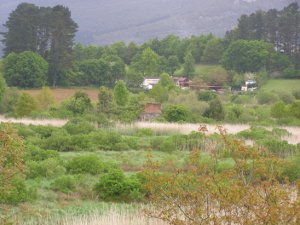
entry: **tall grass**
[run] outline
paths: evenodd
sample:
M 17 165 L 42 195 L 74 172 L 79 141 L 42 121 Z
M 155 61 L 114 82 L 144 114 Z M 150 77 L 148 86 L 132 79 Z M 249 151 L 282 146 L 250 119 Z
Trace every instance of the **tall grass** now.
M 147 217 L 143 210 L 147 207 L 143 205 L 129 204 L 119 204 L 99 203 L 98 207 L 93 207 L 93 209 L 78 208 L 74 208 L 67 210 L 58 210 L 53 213 L 49 214 L 45 213 L 39 214 L 36 212 L 35 216 L 30 218 L 24 219 L 24 217 L 13 217 L 13 224 L 22 225 L 88 225 L 167 225 L 163 221 L 156 219 Z

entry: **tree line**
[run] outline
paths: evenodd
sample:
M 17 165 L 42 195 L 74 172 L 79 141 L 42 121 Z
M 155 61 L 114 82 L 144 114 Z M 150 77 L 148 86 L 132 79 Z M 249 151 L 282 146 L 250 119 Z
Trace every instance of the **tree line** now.
M 297 3 L 292 4 L 280 11 L 273 9 L 267 12 L 259 11 L 248 16 L 243 14 L 238 21 L 238 27 L 228 32 L 224 38 L 218 38 L 211 34 L 183 38 L 173 35 L 169 35 L 162 39 L 154 38 L 140 45 L 133 42 L 127 44 L 120 42 L 105 46 L 84 46 L 80 44 L 74 45 L 74 38 L 78 25 L 71 19 L 71 13 L 68 8 L 62 6 L 48 7 L 38 7 L 32 4 L 21 3 L 10 15 L 6 23 L 7 31 L 3 34 L 5 47 L 5 55 L 3 73 L 9 86 L 32 87 L 39 87 L 44 85 L 61 86 L 106 86 L 113 87 L 118 79 L 125 80 L 128 86 L 137 87 L 145 77 L 157 77 L 164 72 L 172 75 L 182 67 L 182 74 L 190 78 L 195 74 L 195 64 L 217 64 L 221 63 L 224 68 L 239 74 L 247 72 L 257 72 L 264 69 L 270 72 L 279 72 L 287 78 L 300 78 L 299 57 L 299 42 L 298 38 L 300 12 Z

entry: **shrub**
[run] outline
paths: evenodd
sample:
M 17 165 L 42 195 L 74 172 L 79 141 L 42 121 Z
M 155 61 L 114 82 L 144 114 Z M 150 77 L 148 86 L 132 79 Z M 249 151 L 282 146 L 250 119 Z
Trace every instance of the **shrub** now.
M 86 173 L 94 175 L 98 174 L 102 172 L 104 168 L 104 165 L 97 156 L 93 155 L 89 155 L 85 156 L 79 156 L 75 157 L 68 162 L 66 166 L 68 173 L 75 174 L 84 174 Z
M 138 141 L 141 139 L 137 137 L 124 137 L 123 139 L 123 143 L 126 143 L 130 149 L 137 150 L 140 148 L 142 147 L 140 145 L 139 147 Z
M 292 103 L 289 108 L 290 115 L 298 119 L 300 119 L 300 101 L 296 101 Z
M 12 185 L 9 191 L 3 191 L 0 185 L 0 203 L 9 204 L 16 204 L 30 200 L 35 198 L 36 196 L 36 191 L 34 188 L 26 186 L 25 180 L 20 178 L 14 178 L 12 181 Z
M 169 122 L 170 122 L 189 121 L 190 117 L 190 111 L 185 107 L 181 105 L 171 105 L 167 106 L 163 113 L 165 119 Z
M 116 169 L 112 169 L 114 170 L 111 170 L 107 173 L 101 176 L 99 180 L 94 187 L 94 190 L 98 197 L 101 199 L 108 201 L 114 200 L 115 201 L 125 201 L 132 200 L 132 197 L 136 197 L 138 192 L 140 192 L 141 186 L 140 182 L 136 179 L 126 178 L 124 174 L 121 170 Z
M 107 132 L 102 130 L 98 130 L 95 132 L 93 132 L 89 135 L 90 139 L 96 148 L 103 150 L 114 150 L 116 144 L 122 142 L 122 136 L 119 134 L 115 132 L 110 132 L 112 131 Z
M 282 118 L 287 116 L 287 112 L 285 104 L 282 102 L 278 102 L 272 106 L 271 109 L 271 116 L 278 119 Z
M 206 117 L 214 119 L 219 121 L 224 119 L 225 115 L 225 112 L 221 101 L 217 98 L 209 102 L 209 108 L 205 111 L 203 115 Z
M 87 121 L 81 118 L 76 118 L 69 121 L 65 124 L 63 128 L 70 134 L 72 135 L 79 134 L 86 134 L 90 133 L 95 130 L 95 126 L 93 125 Z
M 260 92 L 257 96 L 257 97 L 259 104 L 271 104 L 277 101 L 278 99 L 277 95 L 273 94 L 275 93 L 265 92 Z
M 283 171 L 283 175 L 287 176 L 291 182 L 292 182 L 296 181 L 300 179 L 300 157 L 298 156 L 293 159 L 289 161 L 288 162 L 286 166 L 285 166 Z
M 300 90 L 294 90 L 293 92 L 293 96 L 298 100 L 300 100 Z
M 64 174 L 66 170 L 64 169 L 66 168 L 61 165 L 62 163 L 57 160 L 53 158 L 50 158 L 45 160 L 36 162 L 37 161 L 29 161 L 26 163 L 27 167 L 27 177 L 30 178 L 53 178 Z
M 270 151 L 276 154 L 281 157 L 293 156 L 294 155 L 298 153 L 297 150 L 296 146 L 288 143 L 287 141 L 278 140 L 274 139 L 266 139 L 268 140 L 261 141 L 262 145 L 268 149 Z
M 280 100 L 287 104 L 292 103 L 295 99 L 295 98 L 291 93 L 287 92 L 278 92 L 278 97 L 279 95 Z
M 130 149 L 128 145 L 126 144 L 128 143 L 123 142 L 119 142 L 121 143 L 117 143 L 114 147 L 113 150 L 118 151 L 125 151 Z
M 89 97 L 86 93 L 82 92 L 78 91 L 80 92 L 76 92 L 74 96 L 68 101 L 65 102 L 65 105 L 66 109 L 70 111 L 74 114 L 82 114 L 86 111 L 92 109 L 92 106 L 91 101 Z
M 62 130 L 58 130 L 52 133 L 52 135 L 46 139 L 42 140 L 42 148 L 46 149 L 50 149 L 60 151 L 70 151 L 74 150 L 70 147 L 72 146 L 71 141 L 71 135 L 70 135 L 65 131 L 61 129 Z
M 37 108 L 37 104 L 33 97 L 29 94 L 25 93 L 22 93 L 19 98 L 16 104 L 15 111 L 16 115 L 20 117 L 27 116 L 28 116 Z
M 51 183 L 51 189 L 55 191 L 59 191 L 65 193 L 69 193 L 75 190 L 75 179 L 71 176 L 64 175 L 57 178 Z
M 213 92 L 209 91 L 204 91 L 206 92 L 199 92 L 198 95 L 198 100 L 201 101 L 210 101 L 216 98 L 217 96 L 217 94 Z
M 41 149 L 35 146 L 31 145 L 28 146 L 28 144 L 25 146 L 26 150 L 26 160 L 38 161 L 42 161 L 50 158 L 54 158 L 58 159 L 59 158 L 59 154 L 57 151 L 51 150 L 47 150 Z
M 177 147 L 175 142 L 174 141 L 172 137 L 170 137 L 166 139 L 161 143 L 160 148 L 159 150 L 165 152 L 171 152 L 177 150 Z
M 15 107 L 16 105 L 20 95 L 19 91 L 15 88 L 7 88 L 3 95 L 1 99 L 0 110 L 1 113 L 11 113 L 15 111 Z
M 154 131 L 150 128 L 141 128 L 140 130 L 139 128 L 136 134 L 136 136 L 141 137 L 148 136 L 152 136 L 154 135 Z
M 150 139 L 150 145 L 152 150 L 160 150 L 161 148 L 161 144 L 164 142 L 165 138 L 163 137 L 156 137 L 156 136 Z

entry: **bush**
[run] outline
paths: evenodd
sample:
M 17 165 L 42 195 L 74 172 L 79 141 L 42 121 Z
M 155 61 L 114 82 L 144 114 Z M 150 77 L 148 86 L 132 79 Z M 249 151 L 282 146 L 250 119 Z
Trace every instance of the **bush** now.
M 75 157 L 68 162 L 66 166 L 68 173 L 75 174 L 84 174 L 86 173 L 94 175 L 99 174 L 104 171 L 104 164 L 99 160 L 97 156 L 93 155 L 89 155 L 85 156 L 79 156 Z
M 116 151 L 125 151 L 130 149 L 128 145 L 126 144 L 128 143 L 123 142 L 119 142 L 121 143 L 117 143 L 114 147 L 113 150 Z
M 107 132 L 102 130 L 97 130 L 96 132 L 92 132 L 89 136 L 89 137 L 91 141 L 97 149 L 106 150 L 115 150 L 115 145 L 123 141 L 122 136 L 119 134 L 115 132 L 110 132 L 112 131 Z
M 282 101 L 287 104 L 292 103 L 295 99 L 295 98 L 291 93 L 287 92 L 279 92 L 278 95 L 281 101 Z
M 26 185 L 25 180 L 24 180 L 20 178 L 14 178 L 12 182 L 12 185 L 9 191 L 5 191 L 1 189 L 1 185 L 0 188 L 0 203 L 9 204 L 16 204 L 30 200 L 35 198 L 36 196 L 36 191 L 35 189 L 31 187 L 31 188 Z
M 60 151 L 70 151 L 74 150 L 70 147 L 72 146 L 71 141 L 71 135 L 70 135 L 65 131 L 61 129 L 52 133 L 52 135 L 46 139 L 42 140 L 42 148 L 47 149 L 55 150 Z
M 300 101 L 296 101 L 292 103 L 289 108 L 290 115 L 298 119 L 300 119 Z
M 59 191 L 65 193 L 69 193 L 75 190 L 75 179 L 71 176 L 64 175 L 64 176 L 59 177 L 54 180 L 51 184 L 51 189 L 55 191 Z
M 277 101 L 278 101 L 278 99 L 277 95 L 273 94 L 275 93 L 265 92 L 260 92 L 257 96 L 257 97 L 259 104 L 271 104 Z
M 7 88 L 3 95 L 1 99 L 0 110 L 1 113 L 11 113 L 15 111 L 15 107 L 16 105 L 20 95 L 19 91 L 15 88 Z
M 103 200 L 110 201 L 124 201 L 133 200 L 132 197 L 136 196 L 136 194 L 140 192 L 141 188 L 141 186 L 140 182 L 136 179 L 126 178 L 124 174 L 121 170 L 114 169 L 112 170 L 100 177 L 100 179 L 96 185 L 94 186 L 94 190 L 98 197 Z
M 298 156 L 293 159 L 289 161 L 288 162 L 286 166 L 285 166 L 283 171 L 283 175 L 287 176 L 291 182 L 294 182 L 300 179 L 300 156 Z
M 225 117 L 225 112 L 221 101 L 217 98 L 209 102 L 209 108 L 204 112 L 203 116 L 214 119 L 218 121 L 220 121 L 224 119 Z
M 150 139 L 150 145 L 152 150 L 156 150 L 157 151 L 161 149 L 161 144 L 164 142 L 165 138 L 163 137 L 154 137 Z
M 152 136 L 154 135 L 154 131 L 150 128 L 141 128 L 140 130 L 139 128 L 136 134 L 136 136 L 141 137 L 148 136 Z
M 185 107 L 181 105 L 171 105 L 167 106 L 163 113 L 164 118 L 169 122 L 176 122 L 185 121 L 189 121 L 190 117 L 190 111 Z
M 172 137 L 170 137 L 166 139 L 161 143 L 160 148 L 159 150 L 165 152 L 171 152 L 177 150 L 177 147 L 175 142 L 174 141 Z
M 57 151 L 51 150 L 47 150 L 41 149 L 35 146 L 26 144 L 28 145 L 25 146 L 26 150 L 26 160 L 38 161 L 42 161 L 50 158 L 54 158 L 59 159 L 59 154 Z
M 210 101 L 216 98 L 217 96 L 217 94 L 213 92 L 209 91 L 204 91 L 206 92 L 199 92 L 198 95 L 198 100 L 201 101 Z
M 36 162 L 37 161 L 29 161 L 26 163 L 27 167 L 27 177 L 30 178 L 52 178 L 65 174 L 65 167 L 63 167 L 61 161 L 60 163 L 57 159 L 51 158 L 45 160 Z
M 81 118 L 76 118 L 69 121 L 65 124 L 63 128 L 70 134 L 72 135 L 79 134 L 86 134 L 90 133 L 95 130 L 95 126 L 85 120 Z
M 20 117 L 29 116 L 36 108 L 37 110 L 37 104 L 33 97 L 29 94 L 25 93 L 22 93 L 19 98 L 16 104 L 15 111 L 16 115 Z
M 293 96 L 298 100 L 300 100 L 300 90 L 294 90 L 293 92 Z
M 283 118 L 287 116 L 287 110 L 285 104 L 283 102 L 279 102 L 275 104 L 271 107 L 271 116 L 275 118 L 279 119 Z

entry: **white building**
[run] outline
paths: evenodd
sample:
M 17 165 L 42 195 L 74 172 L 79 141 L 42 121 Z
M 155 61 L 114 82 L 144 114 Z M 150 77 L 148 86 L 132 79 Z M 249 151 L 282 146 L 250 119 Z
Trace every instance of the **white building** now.
M 141 85 L 142 88 L 146 90 L 151 90 L 160 80 L 160 78 L 145 78 L 142 84 Z

